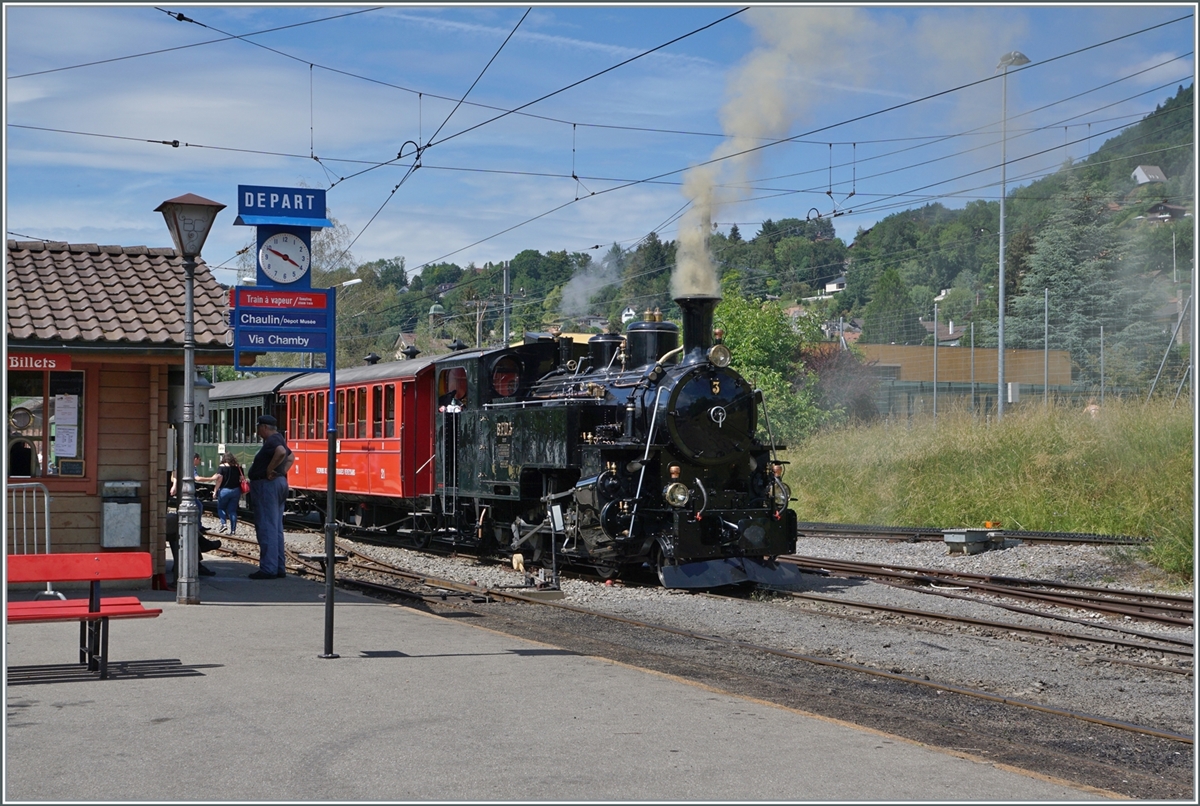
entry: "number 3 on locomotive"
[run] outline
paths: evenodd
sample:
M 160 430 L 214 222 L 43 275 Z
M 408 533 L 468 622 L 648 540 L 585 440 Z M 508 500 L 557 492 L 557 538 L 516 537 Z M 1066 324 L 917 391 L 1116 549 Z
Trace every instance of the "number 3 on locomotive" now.
M 713 395 L 720 395 L 720 379 L 711 379 L 711 389 Z

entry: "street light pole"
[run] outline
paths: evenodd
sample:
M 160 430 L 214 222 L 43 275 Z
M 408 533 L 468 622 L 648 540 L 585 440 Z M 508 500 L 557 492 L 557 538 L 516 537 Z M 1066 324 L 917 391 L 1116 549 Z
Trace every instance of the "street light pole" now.
M 156 210 L 164 216 L 177 252 L 183 259 L 185 286 L 184 353 L 184 399 L 182 415 L 183 447 L 184 459 L 179 488 L 180 498 L 177 509 L 180 538 L 180 557 L 175 557 L 177 597 L 177 604 L 199 604 L 199 506 L 195 496 L 195 470 L 192 460 L 194 449 L 195 370 L 194 295 L 194 276 L 198 258 L 217 213 L 226 206 L 190 193 L 160 204 Z
M 1003 69 L 1002 84 L 1002 157 L 1001 168 L 1002 174 L 999 219 L 999 266 L 998 299 L 998 373 L 997 421 L 1003 418 L 1006 391 L 1005 386 L 1004 352 L 1005 348 L 1005 314 L 1006 300 L 1005 277 L 1005 213 L 1006 191 L 1006 126 L 1007 120 L 1006 99 L 1007 74 L 1009 66 L 1017 66 L 1028 64 L 1030 60 L 1019 51 L 1012 51 L 1001 57 L 997 69 Z

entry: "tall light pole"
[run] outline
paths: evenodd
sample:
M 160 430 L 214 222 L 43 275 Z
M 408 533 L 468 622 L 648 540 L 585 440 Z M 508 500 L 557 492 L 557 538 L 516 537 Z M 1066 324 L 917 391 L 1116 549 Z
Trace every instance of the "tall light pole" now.
M 363 282 L 362 278 L 355 278 L 339 283 L 337 287 L 342 288 L 346 288 L 354 286 Z M 314 368 L 314 353 L 308 353 L 308 364 L 309 368 Z
M 180 500 L 177 508 L 181 557 L 174 558 L 176 570 L 177 604 L 199 604 L 198 560 L 199 508 L 195 495 L 195 483 L 193 462 L 195 389 L 194 278 L 196 262 L 217 214 L 225 205 L 189 193 L 162 203 L 155 211 L 162 213 L 172 237 L 177 252 L 183 259 L 185 283 L 184 356 L 184 400 L 182 416 L 183 443 L 182 450 L 184 458 L 180 486 Z
M 1007 72 L 1009 67 L 1027 64 L 1031 61 L 1020 51 L 1012 51 L 1002 56 L 996 69 L 1003 69 L 1002 86 L 1002 156 L 1001 169 L 1002 173 L 999 220 L 998 337 L 998 378 L 997 419 L 1002 420 L 1006 393 L 1004 363 L 1005 337 L 1004 331 L 1006 298 L 1005 279 L 1005 213 L 1006 191 L 1006 124 L 1007 120 L 1006 99 Z

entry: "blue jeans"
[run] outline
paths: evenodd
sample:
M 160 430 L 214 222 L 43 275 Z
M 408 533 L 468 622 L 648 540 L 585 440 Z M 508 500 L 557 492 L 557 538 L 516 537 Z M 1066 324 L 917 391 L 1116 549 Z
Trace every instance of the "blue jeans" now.
M 227 519 L 229 524 L 229 530 L 231 534 L 236 531 L 238 506 L 241 494 L 240 488 L 221 488 L 218 494 L 217 503 L 217 512 L 221 526 L 225 527 Z
M 265 574 L 277 575 L 285 570 L 285 560 L 283 526 L 283 515 L 289 488 L 286 476 L 277 476 L 274 480 L 258 479 L 251 481 L 251 503 L 254 508 L 256 537 L 260 547 L 260 570 Z

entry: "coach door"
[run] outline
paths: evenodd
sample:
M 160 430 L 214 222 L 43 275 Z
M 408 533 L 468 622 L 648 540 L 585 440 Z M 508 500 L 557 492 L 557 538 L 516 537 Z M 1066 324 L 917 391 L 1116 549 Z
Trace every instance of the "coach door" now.
M 452 494 L 456 496 L 458 484 L 458 454 L 465 446 L 460 445 L 462 408 L 467 396 L 467 383 L 465 367 L 454 367 L 439 371 L 437 388 L 438 465 L 440 469 L 438 485 L 443 495 Z M 447 508 L 448 501 L 443 500 L 443 508 Z

